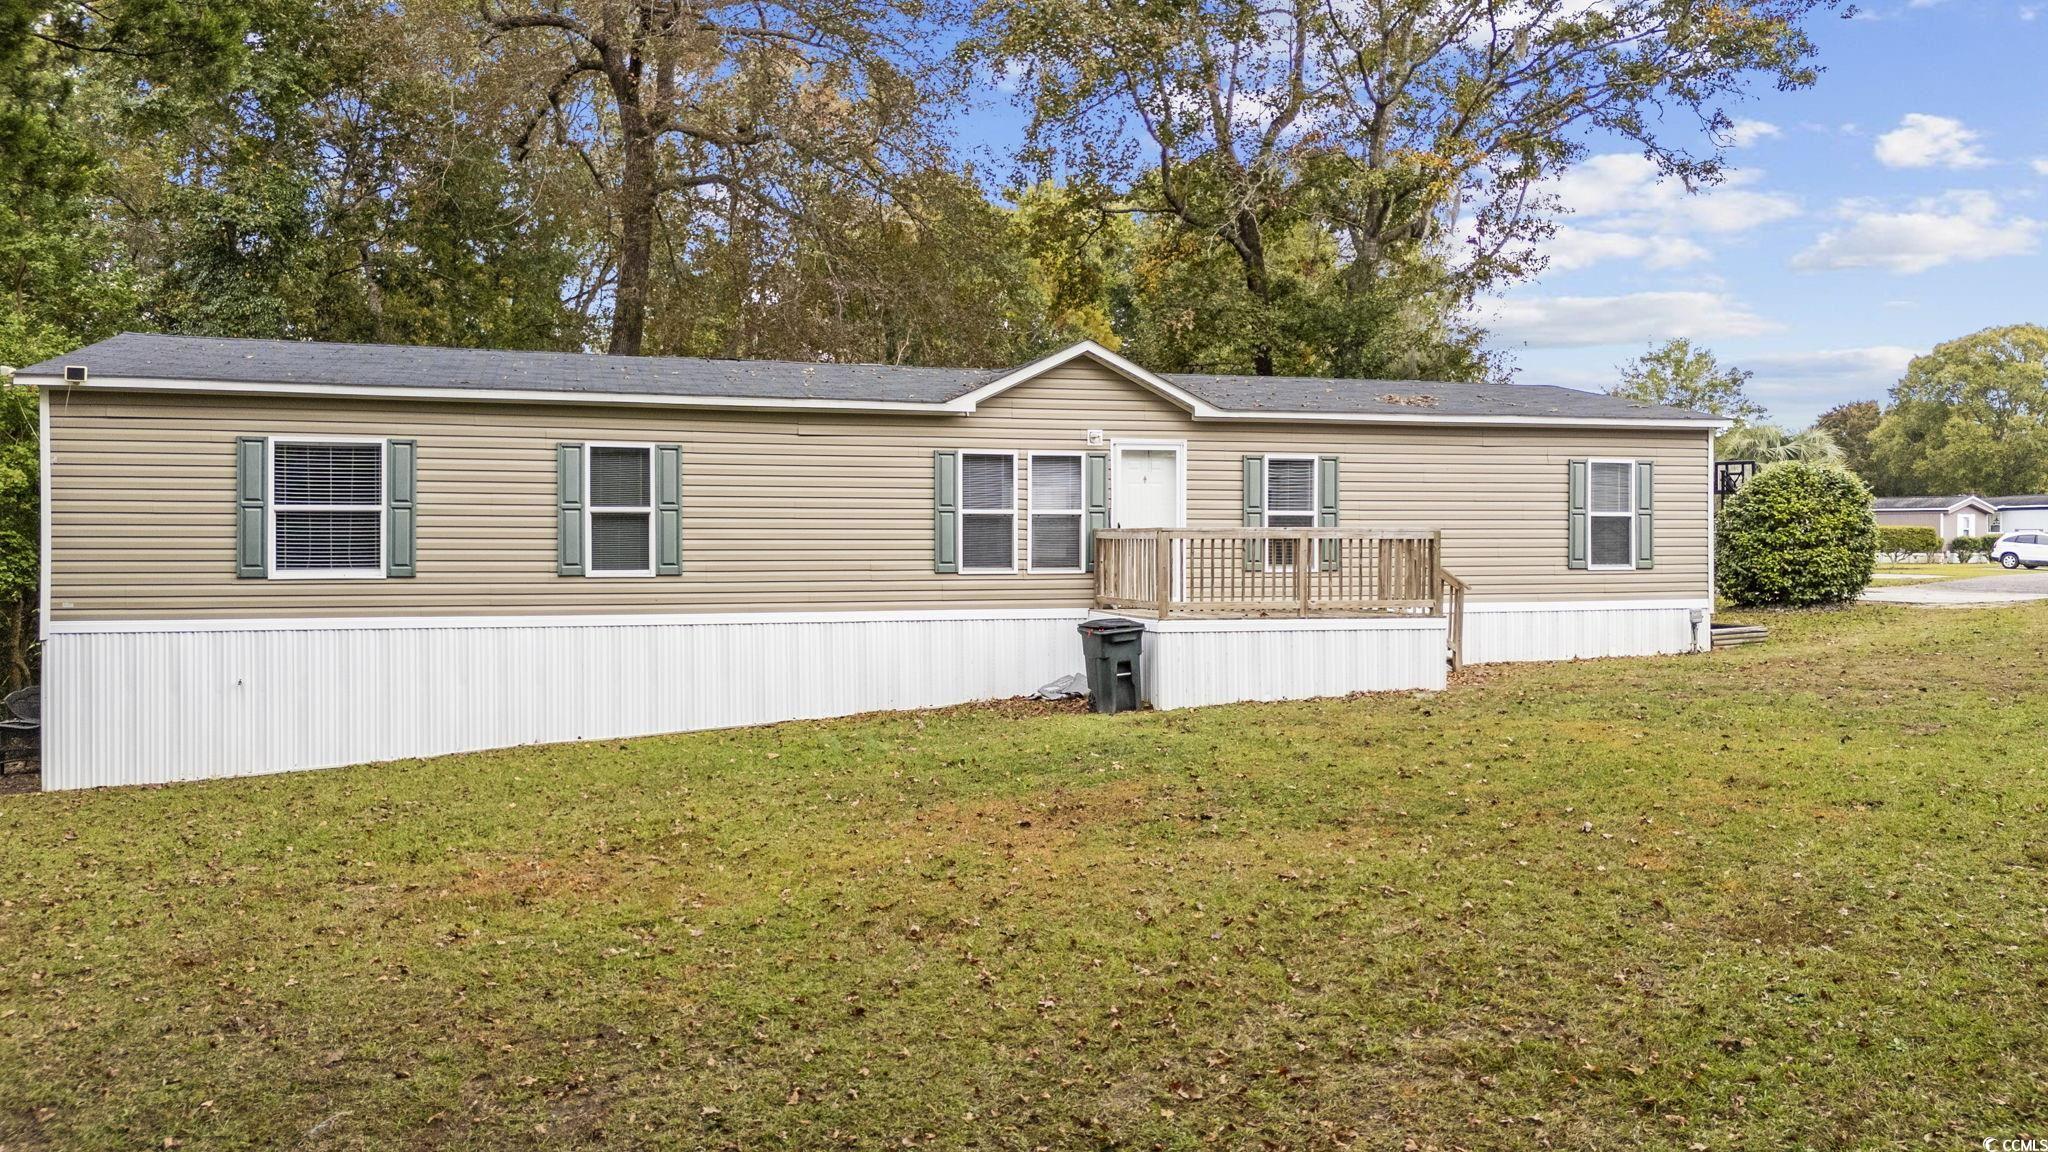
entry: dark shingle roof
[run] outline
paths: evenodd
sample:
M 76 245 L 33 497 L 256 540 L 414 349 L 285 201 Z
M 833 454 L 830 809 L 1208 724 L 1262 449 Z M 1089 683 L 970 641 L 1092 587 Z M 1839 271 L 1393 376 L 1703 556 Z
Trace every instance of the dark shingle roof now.
M 1873 500 L 1874 509 L 1882 511 L 1938 511 L 1947 509 L 1960 501 L 1983 499 L 1972 494 L 1959 495 L 1912 497 L 1881 497 Z
M 123 334 L 20 371 L 17 375 L 60 375 L 65 365 L 85 364 L 93 377 L 156 378 L 248 383 L 530 391 L 601 395 L 944 403 L 1001 375 L 993 371 L 840 364 L 663 357 L 617 357 L 589 354 Z
M 60 376 L 66 365 L 86 365 L 92 379 L 131 378 L 254 384 L 493 390 L 574 395 L 746 401 L 809 400 L 849 403 L 944 404 L 1008 375 L 1010 370 L 926 368 L 857 364 L 601 355 L 124 334 L 19 371 L 21 376 Z M 1488 416 L 1561 419 L 1710 421 L 1710 415 L 1555 386 L 1176 374 L 1162 378 L 1212 407 L 1231 413 L 1380 416 L 1415 418 Z
M 1163 377 L 1216 407 L 1234 412 L 1333 413 L 1368 415 L 1476 415 L 1563 418 L 1709 420 L 1713 417 L 1679 408 L 1644 404 L 1608 395 L 1549 385 L 1485 384 L 1315 378 L 1168 374 Z
M 1989 502 L 1996 508 L 2048 508 L 2048 494 L 2024 494 L 1991 498 Z

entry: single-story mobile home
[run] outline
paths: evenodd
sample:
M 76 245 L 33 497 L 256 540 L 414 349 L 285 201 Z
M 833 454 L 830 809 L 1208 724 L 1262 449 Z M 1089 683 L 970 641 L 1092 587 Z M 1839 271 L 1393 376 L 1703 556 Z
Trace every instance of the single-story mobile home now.
M 1876 522 L 1882 526 L 1923 526 L 1932 528 L 1945 544 L 1956 537 L 1982 535 L 1993 530 L 1999 511 L 1991 502 L 1979 496 L 1966 494 L 1951 496 L 1905 497 L 1880 497 L 1873 500 L 1873 512 Z
M 1990 498 L 1989 503 L 1997 509 L 1996 529 L 2002 532 L 2048 530 L 2048 494 L 2025 494 Z
M 42 392 L 46 785 L 81 787 L 301 769 L 529 743 L 618 737 L 1017 696 L 1082 667 L 1076 624 L 1106 610 L 1147 620 L 1147 695 L 1155 707 L 1441 687 L 1451 658 L 1480 663 L 1703 650 L 1711 607 L 1712 417 L 1559 387 L 1162 375 L 1089 342 L 1010 371 L 645 358 L 123 335 L 19 372 Z

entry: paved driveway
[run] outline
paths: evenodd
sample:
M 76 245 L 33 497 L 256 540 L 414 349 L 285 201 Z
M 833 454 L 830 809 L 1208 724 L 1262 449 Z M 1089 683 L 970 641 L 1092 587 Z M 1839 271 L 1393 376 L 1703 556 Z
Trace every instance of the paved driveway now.
M 2048 598 L 2048 570 L 2032 571 L 2022 569 L 2009 572 L 2001 570 L 1992 575 L 1903 586 L 1877 586 L 1866 591 L 1861 598 L 1868 601 L 1942 607 L 1958 607 L 2018 603 Z

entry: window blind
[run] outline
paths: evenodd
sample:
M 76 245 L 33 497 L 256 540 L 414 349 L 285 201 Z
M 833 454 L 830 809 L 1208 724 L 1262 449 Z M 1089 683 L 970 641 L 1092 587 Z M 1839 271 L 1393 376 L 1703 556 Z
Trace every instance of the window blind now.
M 650 567 L 650 543 L 647 513 L 619 513 L 593 510 L 590 518 L 591 566 L 595 571 L 630 572 L 644 571 Z
M 960 539 L 960 561 L 962 570 L 1005 571 L 1015 568 L 1016 506 L 1015 459 L 1008 454 L 964 453 L 960 455 L 961 484 Z
M 1634 564 L 1633 516 L 1635 505 L 1632 465 L 1626 462 L 1593 462 L 1590 467 L 1589 559 L 1593 567 L 1628 567 Z
M 1079 571 L 1083 565 L 1083 518 L 1084 506 L 1083 460 L 1080 455 L 1033 455 L 1030 466 L 1030 564 L 1033 569 Z
M 273 552 L 275 569 L 281 572 L 378 572 L 383 568 L 384 490 L 384 443 L 278 441 L 272 453 Z
M 962 458 L 962 484 L 963 506 L 968 511 L 1012 509 L 1015 493 L 1014 460 L 1006 455 L 964 454 Z
M 639 447 L 593 446 L 590 450 L 589 472 L 590 502 L 594 508 L 615 507 L 643 508 L 650 504 L 651 482 L 650 450 Z

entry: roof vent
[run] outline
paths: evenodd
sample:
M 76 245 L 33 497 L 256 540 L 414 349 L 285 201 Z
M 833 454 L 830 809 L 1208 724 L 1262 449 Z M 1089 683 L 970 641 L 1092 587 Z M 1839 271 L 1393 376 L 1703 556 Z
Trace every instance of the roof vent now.
M 66 365 L 64 369 L 64 378 L 67 384 L 82 384 L 87 381 L 88 371 L 87 366 L 81 365 Z

